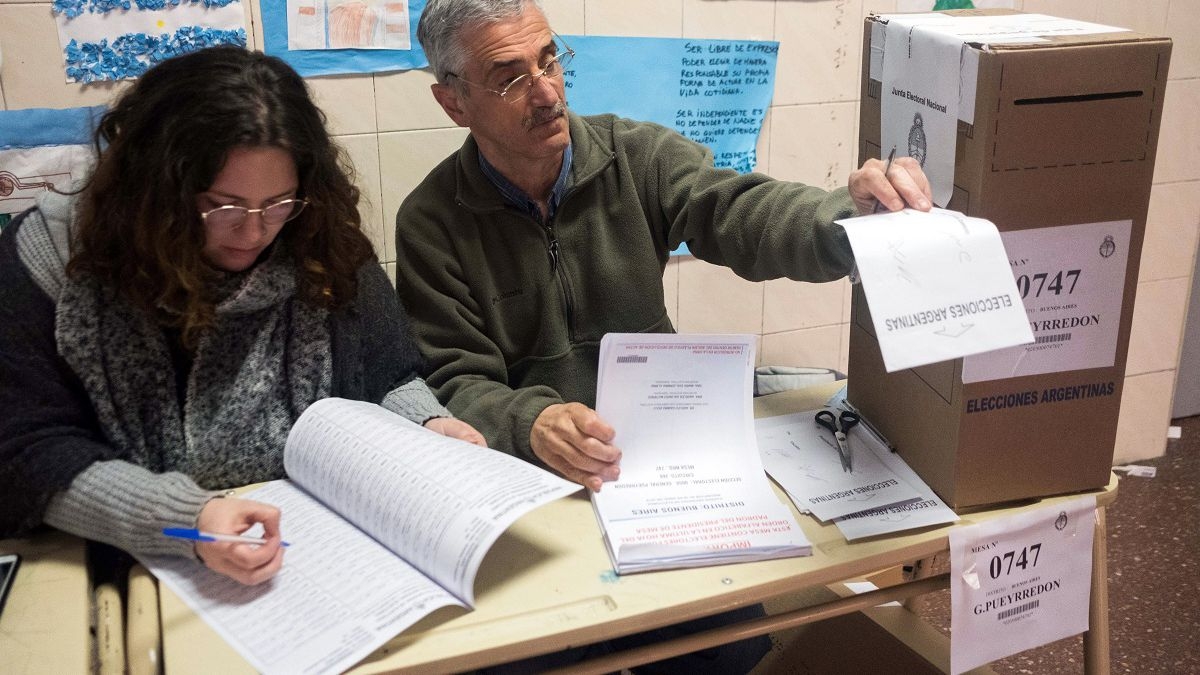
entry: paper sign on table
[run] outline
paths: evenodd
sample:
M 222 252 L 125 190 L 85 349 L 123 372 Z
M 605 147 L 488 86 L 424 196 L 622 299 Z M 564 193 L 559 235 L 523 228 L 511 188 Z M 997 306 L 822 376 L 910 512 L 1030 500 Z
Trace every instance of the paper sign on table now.
M 1096 518 L 1095 496 L 1083 496 L 1071 501 L 952 530 L 949 536 L 951 555 L 951 673 L 959 673 L 1009 655 L 1087 631 L 1092 572 L 1092 549 Z

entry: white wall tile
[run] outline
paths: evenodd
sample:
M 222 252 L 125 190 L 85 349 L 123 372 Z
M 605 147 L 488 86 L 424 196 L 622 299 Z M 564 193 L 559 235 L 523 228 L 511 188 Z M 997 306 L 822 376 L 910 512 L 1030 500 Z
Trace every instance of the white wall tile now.
M 1174 387 L 1174 370 L 1128 377 L 1124 381 L 1113 463 L 1117 465 L 1164 455 L 1166 447 L 1166 433 L 1170 423 L 1170 413 Z
M 771 175 L 780 179 L 801 182 L 829 189 L 846 185 L 851 170 L 856 169 L 853 139 L 858 122 L 854 102 L 822 105 L 784 106 L 774 108 L 772 114 L 770 161 Z
M 642 0 L 594 0 L 585 3 L 585 23 L 587 35 L 613 35 L 643 37 L 682 37 L 682 18 L 683 0 L 657 0 L 653 2 L 646 2 Z
M 377 74 L 374 79 L 376 115 L 380 132 L 444 128 L 452 128 L 456 126 L 437 103 L 430 89 L 435 80 L 433 74 L 427 69 Z
M 770 365 L 820 367 L 845 371 L 841 364 L 841 326 L 827 326 L 818 328 L 767 334 L 762 336 L 759 360 L 760 365 Z
M 1126 371 L 1127 376 L 1159 371 L 1172 370 L 1177 367 L 1187 309 L 1190 279 L 1185 277 L 1166 280 L 1139 283 L 1134 311 Z
M 1126 28 L 1135 31 L 1155 35 L 1162 35 L 1167 22 L 1168 6 L 1173 3 L 1169 0 L 1141 0 L 1137 2 L 1130 2 L 1126 0 L 1099 0 L 1097 8 L 1096 21 L 1102 24 Z
M 128 82 L 108 82 L 85 85 L 66 82 L 63 60 L 57 29 L 49 3 L 32 4 L 0 4 L 0 46 L 3 50 L 3 62 L 0 66 L 0 80 L 3 84 L 6 109 L 41 108 L 53 108 L 57 109 L 105 104 L 118 92 L 129 86 Z
M 775 3 L 758 0 L 727 0 L 716 2 L 709 0 L 684 0 L 682 35 L 689 38 L 748 40 L 774 40 L 774 25 Z
M 1200 115 L 1195 111 L 1200 110 L 1200 79 L 1180 80 L 1171 79 L 1168 83 L 1162 117 L 1154 177 L 1155 183 L 1195 180 L 1200 178 L 1200 165 L 1195 161 L 1200 148 Z
M 676 327 L 679 332 L 698 333 L 761 333 L 763 309 L 763 284 L 746 281 L 738 277 L 729 269 L 689 257 L 679 261 L 679 315 Z
M 1023 0 L 1022 10 L 1029 13 L 1034 13 L 1093 22 L 1097 21 L 1097 0 Z
M 1200 181 L 1159 184 L 1153 186 L 1147 218 L 1147 227 L 1139 271 L 1139 281 L 1146 281 L 1179 277 L 1189 277 L 1193 272 L 1198 240 L 1200 236 Z
M 1165 33 L 1173 39 L 1172 61 L 1170 66 L 1169 77 L 1173 79 L 1195 78 L 1200 77 L 1200 2 L 1185 0 L 1174 0 L 1169 4 Z
M 389 219 L 385 217 L 383 209 L 383 200 L 380 187 L 380 168 L 378 142 L 375 134 L 357 135 L 335 137 L 335 141 L 345 150 L 355 170 L 355 183 L 360 191 L 359 209 L 362 219 L 363 229 L 371 241 L 380 260 L 384 261 L 392 259 L 387 255 L 385 242 Z
M 540 0 L 543 10 L 553 29 L 560 34 L 565 35 L 569 34 L 576 35 L 585 34 L 586 27 L 585 18 L 585 0 Z
M 467 129 L 455 128 L 448 129 L 383 133 L 379 134 L 380 178 L 384 219 L 385 260 L 394 260 L 396 255 L 394 235 L 395 216 L 402 201 L 426 176 L 435 166 L 461 146 L 467 135 Z
M 373 80 L 370 75 L 344 75 L 328 77 L 309 78 L 307 82 L 314 101 L 327 116 L 327 126 L 333 135 L 374 134 L 378 129 L 375 112 L 375 98 Z
M 861 51 L 863 35 L 862 0 L 815 0 L 802 2 L 776 2 L 776 39 L 781 42 L 776 75 L 775 104 L 784 105 L 856 100 L 859 96 Z
M 765 334 L 841 324 L 843 316 L 846 280 L 826 283 L 809 283 L 793 281 L 788 279 L 776 279 L 764 283 L 764 301 L 762 330 Z

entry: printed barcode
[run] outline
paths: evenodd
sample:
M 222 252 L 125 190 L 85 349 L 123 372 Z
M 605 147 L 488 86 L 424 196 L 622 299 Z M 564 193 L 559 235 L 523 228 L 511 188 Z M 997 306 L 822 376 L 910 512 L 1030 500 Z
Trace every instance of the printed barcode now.
M 1071 333 L 1064 333 L 1062 334 L 1048 335 L 1036 337 L 1035 342 L 1037 344 L 1052 343 L 1065 341 L 1069 341 L 1071 338 Z
M 997 620 L 1003 620 L 1010 617 L 1036 608 L 1039 604 L 1039 600 L 1035 599 L 1029 602 L 1010 609 L 999 612 L 997 616 Z
M 649 360 L 647 356 L 640 356 L 633 355 L 629 356 L 619 356 L 615 359 L 617 363 L 645 363 Z

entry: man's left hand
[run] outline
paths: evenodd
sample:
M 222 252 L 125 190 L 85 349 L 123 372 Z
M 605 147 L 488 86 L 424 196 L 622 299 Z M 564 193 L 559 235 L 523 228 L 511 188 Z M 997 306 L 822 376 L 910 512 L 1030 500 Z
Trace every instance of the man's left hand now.
M 896 157 L 889 168 L 883 160 L 870 159 L 859 169 L 851 173 L 848 184 L 850 194 L 862 216 L 875 212 L 877 203 L 891 212 L 908 207 L 927 212 L 931 207 L 931 188 L 927 177 L 916 160 L 910 157 Z

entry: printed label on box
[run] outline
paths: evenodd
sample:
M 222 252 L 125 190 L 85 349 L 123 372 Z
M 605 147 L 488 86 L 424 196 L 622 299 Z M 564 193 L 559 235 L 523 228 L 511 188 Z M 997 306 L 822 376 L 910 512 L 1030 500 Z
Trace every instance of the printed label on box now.
M 1005 232 L 1001 234 L 1035 339 L 1034 343 L 964 357 L 962 373 L 963 383 L 969 383 L 1040 374 L 1113 366 L 1115 362 L 1132 225 L 1128 220 Z

